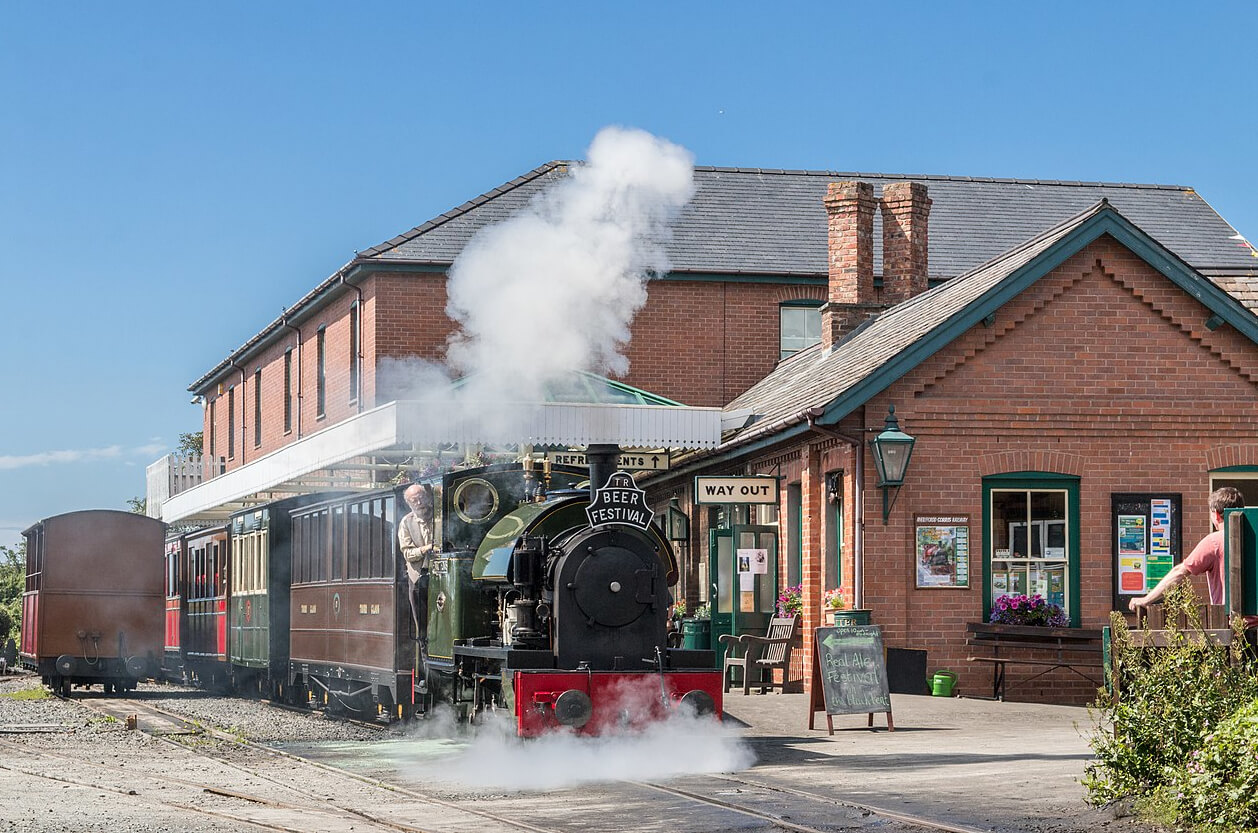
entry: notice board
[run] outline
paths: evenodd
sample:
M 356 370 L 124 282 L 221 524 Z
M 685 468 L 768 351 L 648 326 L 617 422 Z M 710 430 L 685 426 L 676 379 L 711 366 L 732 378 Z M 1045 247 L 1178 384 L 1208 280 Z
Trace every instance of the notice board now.
M 830 734 L 834 734 L 832 715 L 867 713 L 872 727 L 874 713 L 886 712 L 889 730 L 894 730 L 885 657 L 880 627 L 871 625 L 821 627 L 814 631 L 814 655 L 809 722 L 809 729 L 813 728 L 816 711 L 825 711 Z
M 1170 493 L 1124 493 L 1111 495 L 1111 527 L 1113 558 L 1113 609 L 1126 611 L 1132 598 L 1146 594 L 1182 559 L 1181 544 L 1181 495 Z

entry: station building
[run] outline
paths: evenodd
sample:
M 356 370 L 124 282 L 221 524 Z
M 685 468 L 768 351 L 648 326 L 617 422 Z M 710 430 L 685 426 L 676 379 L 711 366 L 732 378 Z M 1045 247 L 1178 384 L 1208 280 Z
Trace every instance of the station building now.
M 673 227 L 669 273 L 650 281 L 626 351 L 631 367 L 610 398 L 723 408 L 721 447 L 679 456 L 670 471 L 643 479 L 658 509 L 674 501 L 692 522 L 683 549 L 687 600 L 737 608 L 741 594 L 721 585 L 722 556 L 741 548 L 743 535 L 775 552 L 775 572 L 754 591 L 761 603 L 787 586 L 802 584 L 805 634 L 822 621 L 821 594 L 840 586 L 849 603 L 868 610 L 891 646 L 927 650 L 930 666 L 964 668 L 965 624 L 984 619 L 996 594 L 1039 591 L 1061 602 L 1074 626 L 1099 627 L 1120 601 L 1112 532 L 1116 515 L 1173 513 L 1177 555 L 1206 532 L 1205 495 L 1220 482 L 1239 484 L 1257 501 L 1258 432 L 1252 419 L 1258 363 L 1258 260 L 1252 247 L 1191 188 L 1167 186 L 699 167 L 695 195 Z M 440 359 L 454 324 L 445 314 L 447 272 L 475 232 L 510 216 L 568 173 L 571 163 L 554 161 L 383 243 L 360 252 L 189 386 L 204 407 L 205 471 L 192 480 L 266 467 L 282 451 L 358 422 L 398 398 L 380 369 L 393 359 Z M 883 430 L 891 406 L 901 428 L 917 438 L 908 475 L 897 490 L 879 489 L 867 441 Z M 763 475 L 774 477 L 776 499 L 766 504 L 700 504 L 695 477 Z M 958 534 L 967 537 L 965 573 L 917 573 L 918 535 L 955 548 Z M 150 511 L 171 521 L 161 506 L 177 491 L 177 461 L 167 457 L 150 467 Z M 1095 688 L 1055 674 L 1029 696 L 1076 697 Z M 222 492 L 221 515 L 240 506 L 238 490 Z M 320 449 L 327 464 L 363 453 Z M 393 464 L 382 457 L 364 467 L 377 473 Z

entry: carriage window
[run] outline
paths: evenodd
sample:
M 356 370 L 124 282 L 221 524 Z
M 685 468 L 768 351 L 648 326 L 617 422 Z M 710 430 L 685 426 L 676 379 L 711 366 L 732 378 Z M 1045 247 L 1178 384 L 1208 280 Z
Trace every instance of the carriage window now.
M 332 556 L 332 579 L 337 580 L 346 578 L 345 515 L 345 506 L 336 506 L 332 511 L 331 550 Z

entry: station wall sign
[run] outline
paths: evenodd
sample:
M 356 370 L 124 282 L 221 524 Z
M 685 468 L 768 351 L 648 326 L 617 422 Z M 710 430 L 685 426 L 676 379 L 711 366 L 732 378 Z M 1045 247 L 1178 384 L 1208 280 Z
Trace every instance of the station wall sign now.
M 651 451 L 653 452 L 623 452 L 619 457 L 617 465 L 618 470 L 635 471 L 663 471 L 669 469 L 669 456 L 667 452 Z M 547 451 L 546 457 L 552 464 L 585 467 L 589 468 L 586 454 L 582 452 L 554 451 Z
M 751 476 L 705 477 L 695 477 L 695 487 L 694 492 L 696 504 L 776 504 L 778 500 L 778 478 L 773 476 Z

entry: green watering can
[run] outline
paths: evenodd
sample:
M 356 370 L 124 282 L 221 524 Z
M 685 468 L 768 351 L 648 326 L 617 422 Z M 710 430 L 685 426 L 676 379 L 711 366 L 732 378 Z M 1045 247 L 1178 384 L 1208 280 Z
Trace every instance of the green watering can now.
M 933 677 L 929 681 L 931 689 L 931 695 L 939 697 L 951 697 L 953 693 L 953 688 L 957 680 L 957 676 L 954 672 L 947 670 L 938 670 Z

